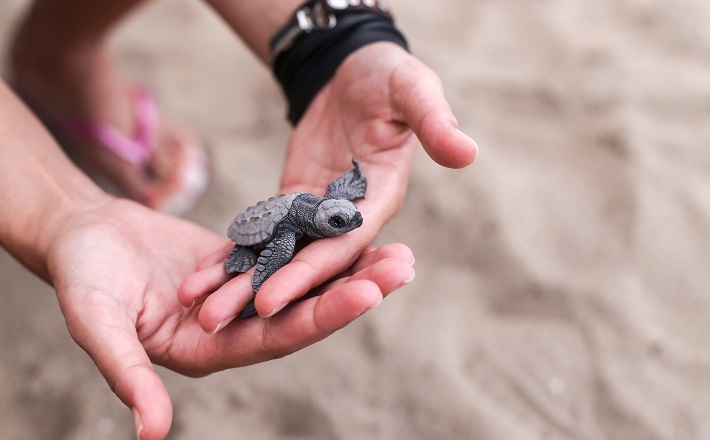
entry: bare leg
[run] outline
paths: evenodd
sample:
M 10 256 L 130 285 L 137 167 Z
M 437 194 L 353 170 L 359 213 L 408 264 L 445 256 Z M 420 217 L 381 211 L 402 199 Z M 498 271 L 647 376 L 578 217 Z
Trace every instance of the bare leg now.
M 108 122 L 127 132 L 132 129 L 131 109 L 125 83 L 116 70 L 106 48 L 106 40 L 112 27 L 133 8 L 141 4 L 144 0 L 119 0 L 105 1 L 83 0 L 36 0 L 20 28 L 12 52 L 13 83 L 23 92 L 31 90 L 31 97 L 50 103 L 67 116 L 90 117 L 96 120 Z
M 28 103 L 48 119 L 81 119 L 109 125 L 130 136 L 135 132 L 135 117 L 128 83 L 120 74 L 107 50 L 107 40 L 113 27 L 145 0 L 36 0 L 19 29 L 11 52 L 11 72 L 13 85 Z M 180 172 L 196 155 L 187 147 L 195 142 L 186 134 L 161 123 L 149 173 L 142 172 L 98 145 L 83 141 L 64 140 L 63 145 L 79 162 L 99 175 L 125 195 L 152 207 L 159 207 L 181 184 Z

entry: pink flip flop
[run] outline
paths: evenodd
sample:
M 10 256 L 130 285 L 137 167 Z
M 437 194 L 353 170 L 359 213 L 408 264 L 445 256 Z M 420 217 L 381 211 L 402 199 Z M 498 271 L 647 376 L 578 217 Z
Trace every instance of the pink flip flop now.
M 88 120 L 60 120 L 51 117 L 51 128 L 59 139 L 70 142 L 75 140 L 87 141 L 105 148 L 118 158 L 130 164 L 142 173 L 148 173 L 151 164 L 159 120 L 157 108 L 154 100 L 148 91 L 143 86 L 135 86 L 131 94 L 136 124 L 136 132 L 133 137 L 129 137 L 112 126 Z M 209 180 L 208 160 L 203 148 L 193 144 L 187 150 L 188 157 L 179 173 L 176 189 L 166 196 L 155 209 L 175 215 L 181 215 L 195 206 L 208 186 Z M 84 171 L 106 191 L 118 196 L 124 196 L 116 188 L 95 172 L 84 165 Z
M 68 120 L 58 123 L 58 128 L 68 135 L 74 138 L 98 143 L 125 161 L 142 171 L 147 169 L 150 163 L 157 119 L 157 111 L 154 101 L 145 88 L 138 86 L 133 91 L 132 96 L 134 112 L 136 123 L 136 133 L 134 137 L 130 138 L 111 126 L 85 120 Z

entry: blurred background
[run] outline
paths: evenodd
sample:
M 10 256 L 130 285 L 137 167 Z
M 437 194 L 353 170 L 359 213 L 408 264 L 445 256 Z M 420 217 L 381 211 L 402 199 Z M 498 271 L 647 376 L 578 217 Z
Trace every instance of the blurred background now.
M 710 71 L 710 2 L 698 0 L 598 0 L 593 2 L 488 0 L 390 1 L 414 52 L 439 73 L 463 130 L 476 139 L 482 152 L 473 167 L 456 171 L 439 168 L 422 153 L 418 156 L 404 210 L 379 236 L 380 243 L 400 241 L 411 245 L 417 258 L 417 280 L 335 336 L 284 359 L 192 380 L 159 368 L 176 407 L 171 439 L 710 439 Z M 187 217 L 221 234 L 236 212 L 276 191 L 288 131 L 283 100 L 270 74 L 201 2 L 186 0 L 156 0 L 125 23 L 113 41 L 123 70 L 153 89 L 165 114 L 194 128 L 209 146 L 216 168 L 210 193 Z M 51 290 L 0 250 L 0 436 L 4 439 L 134 439 L 132 416 L 110 390 L 89 358 L 71 339 Z M 0 47 L 4 50 L 28 0 L 1 0 L 0 5 Z

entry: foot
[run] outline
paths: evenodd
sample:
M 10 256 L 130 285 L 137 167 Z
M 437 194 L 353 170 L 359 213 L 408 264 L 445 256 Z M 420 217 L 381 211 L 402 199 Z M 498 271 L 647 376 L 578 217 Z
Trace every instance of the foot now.
M 135 110 L 132 97 L 133 89 L 118 72 L 102 42 L 76 43 L 63 46 L 61 42 L 48 44 L 41 30 L 34 32 L 31 20 L 23 25 L 12 48 L 11 68 L 12 82 L 16 90 L 51 128 L 52 123 L 72 120 L 89 121 L 95 124 L 112 127 L 131 138 L 137 130 Z M 177 213 L 188 209 L 186 197 L 195 202 L 206 185 L 206 161 L 194 138 L 184 131 L 160 120 L 152 141 L 150 158 L 145 167 L 139 167 L 124 160 L 96 141 L 65 135 L 58 129 L 54 132 L 63 147 L 75 162 L 103 186 L 118 194 L 153 208 Z

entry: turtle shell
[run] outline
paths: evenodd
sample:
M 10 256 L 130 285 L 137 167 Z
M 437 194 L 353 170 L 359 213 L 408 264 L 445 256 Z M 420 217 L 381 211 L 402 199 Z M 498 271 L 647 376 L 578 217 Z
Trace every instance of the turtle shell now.
M 254 206 L 249 207 L 245 212 L 237 216 L 229 226 L 227 233 L 228 237 L 237 244 L 243 246 L 253 246 L 268 243 L 273 237 L 277 227 L 282 220 L 286 218 L 293 202 L 296 198 L 304 193 L 300 192 L 277 196 L 258 203 Z

